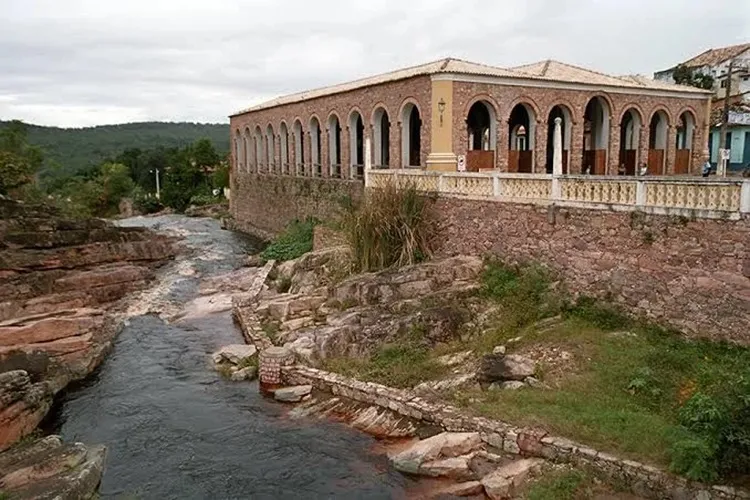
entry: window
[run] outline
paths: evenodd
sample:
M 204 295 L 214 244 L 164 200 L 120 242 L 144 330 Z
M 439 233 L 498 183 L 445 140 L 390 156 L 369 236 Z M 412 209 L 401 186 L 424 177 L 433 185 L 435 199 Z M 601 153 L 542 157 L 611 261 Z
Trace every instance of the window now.
M 728 81 L 729 80 L 725 79 L 721 81 L 720 86 L 722 88 L 726 88 L 727 86 Z

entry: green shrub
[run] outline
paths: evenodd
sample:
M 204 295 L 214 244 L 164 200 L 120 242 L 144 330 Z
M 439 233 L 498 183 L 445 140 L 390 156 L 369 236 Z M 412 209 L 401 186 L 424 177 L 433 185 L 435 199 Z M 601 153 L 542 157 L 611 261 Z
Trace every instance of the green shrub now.
M 679 413 L 679 419 L 686 437 L 675 442 L 672 448 L 672 461 L 671 466 L 674 471 L 696 480 L 710 482 L 720 478 L 728 478 L 747 475 L 750 471 L 750 378 L 746 372 L 734 380 L 727 380 L 719 392 L 711 396 L 701 392 L 696 393 L 684 404 Z
M 289 224 L 285 231 L 281 234 L 269 245 L 264 250 L 260 255 L 263 259 L 268 260 L 286 261 L 295 259 L 312 250 L 313 244 L 313 227 L 320 222 L 313 218 L 309 218 L 304 221 L 296 220 Z
M 219 198 L 209 193 L 201 193 L 193 195 L 190 199 L 189 204 L 196 206 L 201 206 L 213 204 L 219 202 L 220 200 Z
M 550 290 L 550 273 L 544 268 L 535 264 L 530 264 L 519 266 L 512 266 L 497 260 L 491 260 L 486 263 L 482 277 L 482 295 L 498 302 L 505 308 L 505 316 L 510 324 L 506 326 L 517 327 L 558 312 L 559 306 L 556 296 Z
M 576 317 L 582 319 L 599 328 L 605 331 L 611 331 L 626 328 L 633 325 L 633 321 L 629 318 L 618 308 L 612 304 L 601 302 L 592 297 L 586 296 L 580 296 L 577 300 L 575 304 L 566 311 L 567 315 Z
M 156 197 L 146 193 L 143 189 L 137 186 L 131 194 L 134 208 L 141 213 L 146 214 L 156 213 L 164 207 Z
M 431 256 L 430 242 L 433 236 L 433 220 L 430 214 L 431 200 L 419 193 L 413 185 L 400 187 L 390 184 L 382 188 L 369 190 L 360 204 L 342 203 L 344 210 L 341 226 L 351 248 L 355 269 L 362 271 L 371 271 L 396 266 L 403 266 L 423 261 Z

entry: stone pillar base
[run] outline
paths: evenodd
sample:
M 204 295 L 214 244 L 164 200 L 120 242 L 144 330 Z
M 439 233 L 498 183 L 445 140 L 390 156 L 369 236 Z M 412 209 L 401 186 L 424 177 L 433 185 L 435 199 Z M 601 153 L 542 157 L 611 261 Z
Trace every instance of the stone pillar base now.
M 433 153 L 428 155 L 426 162 L 426 169 L 436 171 L 457 171 L 457 156 L 452 153 Z
M 271 392 L 282 385 L 281 367 L 284 366 L 294 364 L 294 355 L 288 348 L 274 346 L 261 351 L 259 355 L 259 385 L 261 392 Z

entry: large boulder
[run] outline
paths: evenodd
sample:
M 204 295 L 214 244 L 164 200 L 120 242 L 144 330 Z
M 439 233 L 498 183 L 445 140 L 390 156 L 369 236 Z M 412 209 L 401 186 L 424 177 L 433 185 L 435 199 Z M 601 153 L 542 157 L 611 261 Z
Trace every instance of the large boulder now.
M 312 385 L 301 385 L 299 386 L 285 387 L 274 391 L 274 398 L 279 401 L 292 403 L 301 401 L 312 392 Z
M 417 442 L 409 448 L 391 457 L 390 461 L 398 471 L 414 474 L 420 474 L 420 469 L 423 464 L 445 458 L 458 457 L 469 453 L 481 445 L 481 439 L 479 433 L 451 433 L 445 432 Z
M 257 348 L 251 345 L 241 344 L 233 344 L 231 345 L 224 346 L 212 354 L 212 359 L 215 365 L 219 365 L 223 363 L 229 363 L 235 365 L 239 365 L 245 363 L 257 354 Z
M 481 484 L 484 486 L 485 492 L 491 500 L 505 500 L 512 497 L 521 485 L 525 482 L 529 475 L 540 470 L 545 461 L 538 459 L 521 459 L 502 466 L 490 474 L 481 479 Z
M 534 375 L 536 370 L 536 365 L 534 361 L 523 356 L 511 354 L 507 355 L 498 353 L 484 356 L 482 360 L 480 372 L 482 379 L 487 382 L 491 382 L 511 380 L 521 381 Z
M 80 443 L 64 444 L 58 436 L 49 436 L 30 443 L 17 446 L 0 454 L 0 484 L 5 494 L 14 499 L 53 499 L 69 500 L 94 497 L 102 476 L 106 451 L 105 446 L 86 446 Z

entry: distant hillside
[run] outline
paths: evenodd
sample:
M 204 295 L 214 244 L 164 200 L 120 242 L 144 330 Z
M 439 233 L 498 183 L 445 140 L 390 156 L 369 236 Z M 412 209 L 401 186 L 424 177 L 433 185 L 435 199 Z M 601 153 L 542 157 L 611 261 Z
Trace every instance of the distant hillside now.
M 105 159 L 116 156 L 126 149 L 135 148 L 146 150 L 160 146 L 167 147 L 183 147 L 203 137 L 211 139 L 220 155 L 225 155 L 229 150 L 229 124 L 170 123 L 166 122 L 144 122 L 70 129 L 29 125 L 29 142 L 42 148 L 44 152 L 45 164 L 41 175 L 53 177 L 71 175 L 82 169 L 98 165 Z M 0 129 L 8 123 L 0 120 Z

